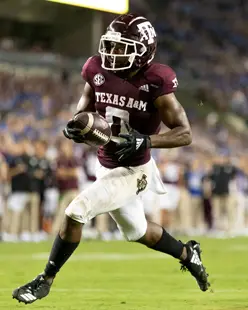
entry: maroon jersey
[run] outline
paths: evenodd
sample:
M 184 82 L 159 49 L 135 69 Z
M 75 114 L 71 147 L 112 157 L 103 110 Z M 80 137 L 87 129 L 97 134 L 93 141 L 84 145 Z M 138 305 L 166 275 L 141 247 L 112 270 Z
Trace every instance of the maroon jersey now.
M 100 56 L 92 56 L 85 64 L 82 71 L 82 75 L 85 81 L 89 83 L 95 94 L 95 105 L 96 111 L 110 123 L 113 136 L 118 136 L 120 132 L 125 132 L 125 126 L 124 122 L 128 122 L 132 128 L 145 135 L 150 135 L 158 133 L 161 120 L 158 112 L 153 102 L 160 96 L 174 92 L 178 85 L 175 73 L 170 67 L 157 63 L 153 63 L 140 70 L 137 74 L 130 78 L 123 79 L 111 71 L 106 70 L 101 67 L 101 60 Z M 98 149 L 98 158 L 101 164 L 108 168 L 112 168 L 120 166 L 117 156 L 115 154 L 116 150 L 116 145 L 113 141 Z M 136 166 L 144 164 L 150 160 L 150 150 L 145 151 L 138 151 L 129 159 L 127 159 L 123 165 L 128 166 Z

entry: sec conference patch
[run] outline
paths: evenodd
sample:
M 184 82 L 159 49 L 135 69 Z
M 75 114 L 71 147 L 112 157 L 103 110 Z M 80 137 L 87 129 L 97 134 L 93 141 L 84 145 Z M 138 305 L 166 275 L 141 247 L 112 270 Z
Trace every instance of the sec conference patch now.
M 100 86 L 104 84 L 105 80 L 104 76 L 101 74 L 99 73 L 95 75 L 93 79 L 93 81 L 96 86 Z

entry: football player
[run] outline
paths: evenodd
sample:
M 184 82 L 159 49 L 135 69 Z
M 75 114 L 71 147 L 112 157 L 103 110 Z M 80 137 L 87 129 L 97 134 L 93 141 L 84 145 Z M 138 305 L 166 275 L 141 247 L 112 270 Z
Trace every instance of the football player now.
M 109 26 L 106 33 L 100 38 L 99 52 L 100 56 L 93 56 L 83 65 L 82 76 L 86 83 L 83 94 L 78 104 L 78 111 L 96 111 L 106 119 L 111 126 L 113 138 L 107 145 L 98 149 L 98 168 L 96 172 L 97 180 L 89 187 L 83 191 L 70 203 L 65 212 L 65 217 L 60 230 L 55 240 L 46 266 L 43 272 L 30 282 L 14 290 L 13 295 L 20 302 L 31 303 L 46 296 L 49 292 L 56 275 L 78 246 L 81 238 L 83 225 L 97 215 L 108 211 L 126 240 L 141 243 L 152 249 L 170 255 L 179 260 L 183 268 L 188 270 L 196 280 L 201 290 L 206 291 L 209 287 L 208 276 L 201 260 L 201 250 L 198 242 L 191 240 L 184 244 L 174 238 L 160 226 L 145 219 L 140 193 L 150 189 L 161 194 L 165 192 L 155 162 L 150 155 L 150 148 L 173 148 L 188 145 L 192 142 L 191 129 L 185 111 L 174 95 L 178 85 L 175 73 L 170 67 L 152 61 L 155 55 L 157 42 L 156 32 L 151 24 L 146 18 L 132 14 L 118 16 Z M 84 143 L 84 138 L 77 129 L 72 129 L 71 120 L 64 131 L 64 135 L 78 143 Z M 171 130 L 159 135 L 159 127 L 161 121 Z

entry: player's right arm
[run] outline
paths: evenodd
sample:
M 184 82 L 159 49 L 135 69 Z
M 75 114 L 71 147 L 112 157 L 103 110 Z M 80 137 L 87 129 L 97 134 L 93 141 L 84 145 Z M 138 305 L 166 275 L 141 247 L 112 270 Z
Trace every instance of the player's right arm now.
M 94 91 L 88 82 L 85 83 L 85 84 L 83 93 L 78 103 L 77 108 L 77 113 L 84 112 L 95 112 L 95 96 Z
M 89 58 L 82 68 L 82 72 L 81 74 L 85 82 L 83 93 L 77 105 L 76 113 L 74 114 L 77 114 L 81 112 L 95 112 L 95 95 L 94 90 L 90 84 L 90 82 L 88 76 L 89 65 L 91 60 L 91 58 Z M 74 128 L 73 119 L 71 119 L 63 131 L 64 136 L 67 138 L 72 140 L 77 143 L 83 143 L 84 141 L 84 136 L 82 136 L 81 131 L 81 130 Z
M 85 80 L 85 84 L 83 93 L 78 103 L 77 108 L 77 113 L 82 112 L 95 112 L 95 95 L 94 90 L 91 84 L 91 82 L 89 76 L 89 72 L 92 61 L 92 57 L 90 57 L 83 66 L 81 74 L 82 78 Z

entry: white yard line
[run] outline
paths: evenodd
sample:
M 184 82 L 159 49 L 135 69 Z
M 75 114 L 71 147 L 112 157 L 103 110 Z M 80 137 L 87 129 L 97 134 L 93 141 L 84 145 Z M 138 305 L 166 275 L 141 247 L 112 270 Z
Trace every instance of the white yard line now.
M 233 251 L 242 252 L 247 252 L 248 250 L 248 241 L 247 243 L 247 244 L 233 245 L 223 250 L 223 252 L 227 251 L 231 251 L 235 252 Z M 248 240 L 248 238 L 246 239 Z M 222 252 L 222 249 L 221 250 Z
M 108 253 L 100 252 L 98 253 L 87 253 L 77 254 L 71 257 L 70 260 L 77 261 L 86 261 L 97 260 L 95 261 L 104 260 L 116 261 L 129 260 L 137 260 L 156 259 L 164 259 L 169 257 L 167 255 L 161 254 L 152 253 L 150 254 L 143 254 L 139 253 L 135 254 L 117 253 Z M 39 254 L 34 254 L 33 253 L 32 258 L 36 260 L 41 260 L 46 259 L 49 255 L 49 253 L 37 253 Z
M 129 254 L 125 253 L 106 253 L 102 252 L 96 253 L 89 253 L 85 252 L 85 253 L 73 255 L 70 259 L 70 261 L 125 261 L 155 259 L 167 259 L 170 257 L 166 255 L 161 253 L 132 253 Z M 36 253 L 29 255 L 25 254 L 15 255 L 7 255 L 1 254 L 0 259 L 0 261 L 17 260 L 46 260 L 49 256 L 49 252 L 43 252 L 41 253 Z

